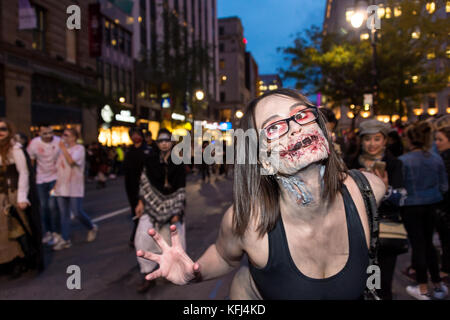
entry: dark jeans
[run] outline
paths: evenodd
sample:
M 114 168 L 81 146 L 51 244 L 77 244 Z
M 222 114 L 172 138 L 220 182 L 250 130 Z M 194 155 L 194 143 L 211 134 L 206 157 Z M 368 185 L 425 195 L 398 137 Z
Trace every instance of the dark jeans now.
M 390 252 L 382 247 L 379 248 L 378 255 L 378 260 L 381 273 L 381 289 L 377 291 L 382 300 L 392 300 L 392 284 L 393 276 L 395 269 L 397 254 Z
M 428 282 L 428 276 L 427 271 L 429 271 L 433 283 L 439 283 L 441 280 L 439 272 L 438 256 L 435 248 L 433 244 L 433 235 L 435 224 L 435 205 L 422 205 L 418 206 L 404 206 L 402 212 L 402 218 L 412 249 L 412 263 L 416 271 L 416 281 L 420 284 L 424 284 Z
M 206 176 L 209 177 L 210 177 L 210 169 L 208 164 L 204 163 L 202 163 L 200 167 L 200 170 L 202 175 L 202 179 L 205 180 Z
M 39 198 L 40 206 L 42 233 L 44 234 L 47 232 L 54 232 L 61 233 L 59 211 L 57 206 L 55 197 L 51 197 L 49 193 L 55 185 L 56 181 L 52 181 L 47 183 L 37 184 L 37 190 Z
M 436 228 L 437 226 L 437 231 L 439 235 L 442 250 L 441 263 L 441 270 L 446 273 L 450 273 L 450 229 L 444 224 L 437 221 Z

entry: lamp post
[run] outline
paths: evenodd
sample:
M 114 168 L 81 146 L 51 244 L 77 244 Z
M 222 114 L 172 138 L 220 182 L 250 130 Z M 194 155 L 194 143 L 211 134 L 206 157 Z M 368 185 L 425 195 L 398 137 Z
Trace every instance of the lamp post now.
M 372 20 L 370 27 L 371 35 L 370 35 L 372 51 L 372 68 L 371 72 L 372 76 L 372 87 L 373 101 L 372 110 L 374 115 L 378 114 L 377 113 L 378 89 L 377 72 L 376 60 L 377 61 L 376 43 L 377 35 L 377 30 L 375 20 Z M 364 6 L 360 5 L 358 10 L 353 13 L 350 20 L 352 27 L 356 29 L 360 28 L 364 21 L 366 16 L 367 10 L 363 11 Z M 369 5 L 374 5 L 376 1 L 371 0 Z M 378 20 L 378 12 L 376 8 L 375 16 Z M 365 1 L 360 2 L 365 4 Z

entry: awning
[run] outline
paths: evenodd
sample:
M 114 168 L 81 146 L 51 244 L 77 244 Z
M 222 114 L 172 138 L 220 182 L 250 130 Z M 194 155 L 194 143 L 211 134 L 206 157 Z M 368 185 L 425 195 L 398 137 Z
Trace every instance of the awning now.
M 57 105 L 41 103 L 32 103 L 31 108 L 32 121 L 32 125 L 38 126 L 44 124 L 82 124 L 82 110 L 79 108 L 65 106 L 61 105 Z

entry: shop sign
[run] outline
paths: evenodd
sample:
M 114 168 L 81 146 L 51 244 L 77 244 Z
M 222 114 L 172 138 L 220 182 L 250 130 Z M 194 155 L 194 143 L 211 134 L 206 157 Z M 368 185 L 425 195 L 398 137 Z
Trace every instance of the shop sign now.
M 170 108 L 171 104 L 170 103 L 170 98 L 163 98 L 161 101 L 161 107 L 164 108 Z
M 101 116 L 104 122 L 109 123 L 113 120 L 114 114 L 110 106 L 109 105 L 105 105 L 101 110 Z
M 174 113 L 172 113 L 172 119 L 177 120 L 183 121 L 185 120 L 185 116 L 180 114 Z
M 19 21 L 19 25 L 18 30 L 35 29 L 37 26 L 37 19 L 35 10 L 31 5 L 29 1 L 30 0 L 19 0 L 18 5 L 18 11 Z
M 136 121 L 136 120 L 134 116 L 131 116 L 131 111 L 127 110 L 121 110 L 120 114 L 116 114 L 115 117 L 116 120 L 119 121 L 131 123 L 135 123 Z

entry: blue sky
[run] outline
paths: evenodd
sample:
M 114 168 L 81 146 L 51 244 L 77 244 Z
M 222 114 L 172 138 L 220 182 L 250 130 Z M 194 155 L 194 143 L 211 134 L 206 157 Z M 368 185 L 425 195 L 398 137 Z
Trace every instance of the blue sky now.
M 281 67 L 287 67 L 289 64 L 283 61 L 283 55 L 277 52 L 277 47 L 283 47 L 290 46 L 293 42 L 294 37 L 296 33 L 301 31 L 313 24 L 322 26 L 325 10 L 326 0 L 218 0 L 218 18 L 236 16 L 241 19 L 244 29 L 244 36 L 247 40 L 247 51 L 250 51 L 254 57 L 258 65 L 260 74 L 277 73 L 277 69 Z M 284 82 L 284 87 L 293 85 L 292 81 Z

